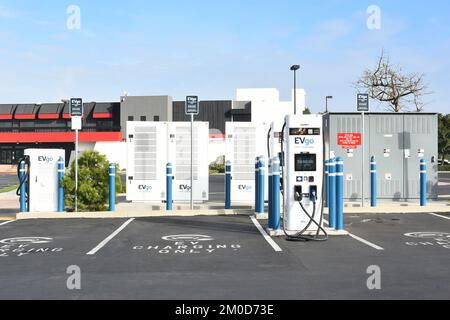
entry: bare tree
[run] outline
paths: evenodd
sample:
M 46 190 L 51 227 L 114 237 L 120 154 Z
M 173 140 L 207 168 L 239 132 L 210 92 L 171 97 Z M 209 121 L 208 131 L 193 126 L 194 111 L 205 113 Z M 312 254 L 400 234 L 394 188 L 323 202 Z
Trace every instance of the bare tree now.
M 360 92 L 368 93 L 371 98 L 379 101 L 388 105 L 387 110 L 395 112 L 410 111 L 412 105 L 416 112 L 421 112 L 424 108 L 422 97 L 429 94 L 427 86 L 424 82 L 424 74 L 417 73 L 409 74 L 405 74 L 402 69 L 391 64 L 390 59 L 384 55 L 384 51 L 382 51 L 375 70 L 367 69 L 355 84 L 356 89 Z

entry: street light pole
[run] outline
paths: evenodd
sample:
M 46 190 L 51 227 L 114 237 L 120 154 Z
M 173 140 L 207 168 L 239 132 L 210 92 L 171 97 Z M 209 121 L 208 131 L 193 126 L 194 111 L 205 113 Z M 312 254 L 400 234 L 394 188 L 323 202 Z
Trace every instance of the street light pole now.
M 298 114 L 297 113 L 297 101 L 296 97 L 297 89 L 296 91 L 297 86 L 296 81 L 296 71 L 300 69 L 300 65 L 295 65 L 291 66 L 290 70 L 294 72 L 294 115 Z
M 327 96 L 326 99 L 326 108 L 325 113 L 328 113 L 328 101 L 329 99 L 333 99 L 333 96 Z

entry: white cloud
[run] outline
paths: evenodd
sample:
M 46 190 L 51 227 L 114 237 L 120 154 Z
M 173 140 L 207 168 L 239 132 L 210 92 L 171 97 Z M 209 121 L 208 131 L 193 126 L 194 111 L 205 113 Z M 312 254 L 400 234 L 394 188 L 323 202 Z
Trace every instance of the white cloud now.
M 352 24 L 345 20 L 330 20 L 322 22 L 315 27 L 310 36 L 306 38 L 302 45 L 309 46 L 315 49 L 320 50 L 324 50 L 328 48 L 334 44 L 338 40 L 348 35 L 352 32 Z
M 16 10 L 0 6 L 0 19 L 11 19 L 18 18 L 24 15 L 24 13 Z

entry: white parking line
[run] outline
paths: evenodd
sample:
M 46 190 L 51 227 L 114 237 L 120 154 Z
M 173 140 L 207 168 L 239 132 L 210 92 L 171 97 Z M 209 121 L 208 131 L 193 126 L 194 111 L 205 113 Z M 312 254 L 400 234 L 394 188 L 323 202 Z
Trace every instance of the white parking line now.
M 253 215 L 251 218 L 251 219 L 254 224 L 265 239 L 272 247 L 276 252 L 281 252 L 283 251 L 277 244 L 264 230 L 258 221 Z
M 368 241 L 357 236 L 353 234 L 349 233 L 349 236 L 356 240 L 361 242 L 375 249 L 380 251 L 384 251 L 385 249 Z M 329 224 L 329 223 L 325 218 L 324 221 L 328 226 Z
M 439 217 L 445 219 L 450 220 L 450 217 L 445 216 L 436 214 L 434 213 L 430 213 L 428 214 L 436 217 Z
M 356 240 L 361 242 L 375 249 L 380 251 L 384 251 L 384 248 L 383 248 L 372 243 L 368 241 L 350 233 L 349 232 L 349 236 Z
M 93 249 L 89 252 L 88 251 L 87 255 L 94 255 L 103 247 L 117 235 L 129 224 L 133 221 L 135 220 L 135 218 L 131 218 L 123 224 L 115 231 L 98 245 Z
M 0 222 L 0 226 L 2 226 L 13 222 L 16 220 L 12 220 L 8 221 L 5 222 L 1 223 Z

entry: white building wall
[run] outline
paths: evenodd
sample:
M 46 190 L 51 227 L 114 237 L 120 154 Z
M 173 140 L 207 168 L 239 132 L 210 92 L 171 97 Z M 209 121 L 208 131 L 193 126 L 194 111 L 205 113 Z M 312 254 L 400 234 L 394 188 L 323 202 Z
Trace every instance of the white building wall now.
M 92 150 L 97 151 L 101 154 L 105 155 L 109 162 L 118 164 L 120 169 L 126 169 L 127 165 L 127 153 L 126 142 L 79 142 L 79 155 L 81 156 L 84 152 Z M 75 159 L 75 152 L 73 151 L 70 156 L 70 165 Z
M 275 129 L 280 132 L 286 115 L 294 113 L 294 89 L 291 93 L 291 101 L 280 101 L 280 95 L 278 90 L 274 88 L 259 88 L 255 89 L 237 89 L 236 94 L 236 101 L 252 101 L 252 122 L 259 123 L 268 123 L 275 122 Z M 304 89 L 297 89 L 297 113 L 302 113 L 306 108 L 306 94 Z
M 120 169 L 126 169 L 127 165 L 127 149 L 126 142 L 96 142 L 95 145 L 94 150 L 99 152 L 99 153 L 107 156 L 109 162 L 113 163 L 118 164 Z
M 224 139 L 211 139 L 209 140 L 208 153 L 208 163 L 210 164 L 214 162 L 221 156 L 225 156 L 226 150 L 226 144 Z

